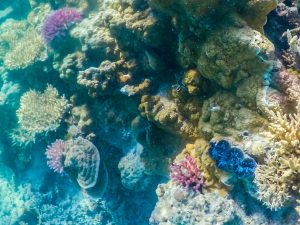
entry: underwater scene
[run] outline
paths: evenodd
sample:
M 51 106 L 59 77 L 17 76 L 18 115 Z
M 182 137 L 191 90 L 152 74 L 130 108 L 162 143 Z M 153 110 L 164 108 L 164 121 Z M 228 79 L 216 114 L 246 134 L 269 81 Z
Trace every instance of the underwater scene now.
M 0 225 L 300 225 L 300 0 L 0 0 Z

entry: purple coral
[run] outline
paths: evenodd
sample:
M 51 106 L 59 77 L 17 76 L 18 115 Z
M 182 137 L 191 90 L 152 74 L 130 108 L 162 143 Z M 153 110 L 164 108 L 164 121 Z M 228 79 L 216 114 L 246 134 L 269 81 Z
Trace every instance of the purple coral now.
M 51 44 L 55 39 L 59 39 L 65 36 L 70 25 L 81 20 L 82 18 L 82 14 L 75 9 L 71 8 L 64 8 L 55 11 L 49 16 L 46 19 L 42 27 L 42 35 L 44 39 L 47 44 Z
M 48 161 L 47 162 L 48 166 L 55 172 L 59 173 L 63 173 L 64 171 L 64 167 L 63 162 L 64 154 L 65 144 L 63 140 L 58 139 L 47 148 L 46 153 L 45 152 Z
M 189 188 L 190 188 L 196 192 L 199 192 L 199 189 L 205 186 L 204 182 L 204 178 L 201 172 L 198 167 L 195 159 L 189 155 L 187 155 L 183 160 L 178 163 L 173 163 L 170 167 L 171 172 L 170 176 L 173 181 L 177 184 L 184 187 Z

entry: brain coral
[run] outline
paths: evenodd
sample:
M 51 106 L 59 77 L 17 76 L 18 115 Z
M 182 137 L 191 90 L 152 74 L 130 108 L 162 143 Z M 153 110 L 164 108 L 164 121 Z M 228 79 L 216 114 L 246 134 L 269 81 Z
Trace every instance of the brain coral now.
M 65 36 L 68 28 L 70 25 L 81 20 L 82 18 L 82 14 L 76 10 L 72 8 L 65 8 L 54 11 L 50 16 L 49 15 L 46 19 L 42 27 L 42 35 L 44 39 L 47 44 L 51 44 L 55 39 L 59 39 Z
M 31 90 L 25 93 L 21 98 L 20 103 L 20 107 L 17 111 L 18 122 L 21 128 L 33 134 L 51 131 L 56 130 L 59 126 L 65 112 L 67 108 L 67 101 L 64 97 L 60 97 L 57 90 L 49 84 L 44 93 L 40 93 L 34 90 Z

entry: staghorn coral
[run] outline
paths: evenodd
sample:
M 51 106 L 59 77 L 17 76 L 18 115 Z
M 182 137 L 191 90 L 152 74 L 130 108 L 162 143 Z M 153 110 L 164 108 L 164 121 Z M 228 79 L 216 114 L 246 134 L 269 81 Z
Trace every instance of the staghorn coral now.
M 38 91 L 31 90 L 23 94 L 20 100 L 20 106 L 16 113 L 18 118 L 18 122 L 21 128 L 22 129 L 34 135 L 40 133 L 52 131 L 57 129 L 60 124 L 64 114 L 67 108 L 67 101 L 64 97 L 60 97 L 57 90 L 49 84 L 43 93 L 36 92 Z
M 3 62 L 6 69 L 16 71 L 20 69 L 24 69 L 32 65 L 37 62 L 42 61 L 46 61 L 47 57 L 46 49 L 44 45 L 41 37 L 37 31 L 37 28 L 30 24 L 25 20 L 17 21 L 9 19 L 2 24 L 1 23 L 0 44 L 0 57 Z
M 47 55 L 45 51 L 45 46 L 44 46 L 42 38 L 37 32 L 34 28 L 29 28 L 26 32 L 24 36 L 17 41 L 11 45 L 11 50 L 5 55 L 4 60 L 4 64 L 7 69 L 12 70 L 17 70 L 26 68 L 39 61 L 44 61 L 47 57 Z
M 300 165 L 300 139 L 299 135 L 300 131 L 299 121 L 300 109 L 299 99 L 294 113 L 288 114 L 284 113 L 278 106 L 273 110 L 269 110 L 269 117 L 270 121 L 269 128 L 269 135 L 276 144 L 272 152 L 271 152 L 264 165 L 259 165 L 255 176 L 255 182 L 258 188 L 258 198 L 265 204 L 272 209 L 277 209 L 287 204 L 287 202 L 291 196 L 295 196 L 299 199 L 298 193 L 300 189 L 299 183 Z

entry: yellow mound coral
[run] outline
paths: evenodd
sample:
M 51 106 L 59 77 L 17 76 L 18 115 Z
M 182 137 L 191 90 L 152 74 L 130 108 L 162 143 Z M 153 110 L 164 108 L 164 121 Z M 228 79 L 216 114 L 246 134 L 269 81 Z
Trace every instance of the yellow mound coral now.
M 20 103 L 20 107 L 17 111 L 18 122 L 21 128 L 30 133 L 34 134 L 56 130 L 59 126 L 65 112 L 67 108 L 67 101 L 64 97 L 60 97 L 57 90 L 53 86 L 49 85 L 43 93 L 36 92 L 35 90 L 31 90 L 25 93 L 21 98 Z

